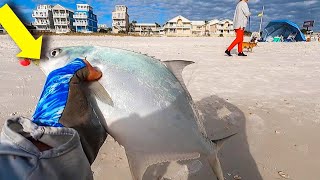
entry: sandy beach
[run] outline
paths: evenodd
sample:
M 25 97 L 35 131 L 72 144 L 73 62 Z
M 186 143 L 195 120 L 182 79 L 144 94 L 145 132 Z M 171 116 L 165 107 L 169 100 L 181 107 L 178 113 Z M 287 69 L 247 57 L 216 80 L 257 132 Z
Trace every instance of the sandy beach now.
M 136 37 L 90 36 L 51 36 L 45 38 L 45 46 L 50 48 L 66 46 L 93 45 L 122 48 L 149 55 L 161 60 L 191 60 L 196 63 L 187 67 L 182 74 L 187 87 L 201 113 L 205 118 L 207 127 L 213 132 L 226 133 L 235 127 L 240 132 L 226 143 L 219 154 L 226 180 L 233 180 L 240 176 L 242 180 L 279 179 L 304 180 L 318 180 L 319 176 L 320 158 L 319 154 L 320 146 L 320 42 L 300 43 L 260 43 L 253 49 L 253 53 L 248 52 L 248 57 L 227 57 L 223 52 L 234 38 L 194 37 Z M 38 67 L 33 64 L 27 67 L 22 67 L 15 56 L 20 51 L 8 35 L 0 35 L 0 54 L 1 58 L 0 73 L 0 126 L 2 126 L 5 120 L 13 116 L 22 116 L 31 117 L 42 89 L 45 80 L 45 76 Z M 124 150 L 109 136 L 93 166 L 94 175 L 96 180 L 130 180 L 131 176 Z M 197 177 L 191 176 L 187 179 L 197 179 Z M 279 172 L 284 172 L 283 177 L 279 176 Z M 235 125 L 226 130 L 231 124 Z

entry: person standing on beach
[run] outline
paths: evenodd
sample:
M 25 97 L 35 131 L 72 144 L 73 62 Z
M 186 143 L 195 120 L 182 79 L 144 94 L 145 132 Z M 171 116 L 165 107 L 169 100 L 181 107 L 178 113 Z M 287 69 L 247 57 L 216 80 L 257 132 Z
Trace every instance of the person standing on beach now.
M 230 52 L 237 44 L 238 46 L 238 56 L 248 56 L 243 53 L 242 43 L 243 43 L 245 27 L 246 27 L 250 14 L 251 16 L 247 2 L 250 0 L 240 0 L 236 7 L 235 13 L 234 16 L 234 29 L 236 33 L 236 38 L 228 48 L 225 52 L 228 56 L 232 56 Z

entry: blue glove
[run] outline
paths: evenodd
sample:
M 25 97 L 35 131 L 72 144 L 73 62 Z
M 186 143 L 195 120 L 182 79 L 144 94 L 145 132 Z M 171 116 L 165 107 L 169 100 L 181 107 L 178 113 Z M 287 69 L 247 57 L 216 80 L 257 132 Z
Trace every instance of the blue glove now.
M 99 121 L 98 116 L 93 109 L 90 104 L 84 90 L 85 86 L 91 81 L 95 81 L 101 77 L 102 73 L 94 68 L 87 61 L 77 58 L 62 68 L 52 71 L 48 76 L 44 88 L 32 119 L 33 122 L 41 126 L 62 127 L 74 128 L 79 133 L 82 146 L 91 165 L 96 157 L 100 148 L 104 142 L 107 136 L 107 133 L 102 125 Z

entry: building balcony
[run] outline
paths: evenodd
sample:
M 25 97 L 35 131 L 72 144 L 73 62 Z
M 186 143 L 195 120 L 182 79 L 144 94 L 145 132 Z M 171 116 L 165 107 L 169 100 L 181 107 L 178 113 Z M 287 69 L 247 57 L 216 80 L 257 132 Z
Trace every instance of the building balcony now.
M 88 19 L 88 15 L 82 15 L 76 14 L 72 16 L 74 17 L 72 18 L 77 19 Z
M 116 26 L 125 27 L 126 25 L 126 23 L 112 23 L 112 26 Z
M 73 26 L 88 26 L 88 23 L 86 22 L 75 22 L 74 21 Z
M 112 19 L 117 20 L 126 20 L 126 18 L 124 17 L 112 16 Z
M 117 12 L 113 12 L 112 15 L 112 19 L 123 20 L 128 19 L 127 15 L 126 14 L 121 12 L 120 14 Z
M 167 29 L 174 28 L 190 28 L 191 30 L 192 26 L 190 25 L 177 25 L 173 24 L 175 25 L 165 25 L 165 28 L 169 28 Z
M 57 25 L 69 25 L 69 22 L 65 21 L 55 21 L 54 24 Z
M 33 22 L 33 25 L 37 26 L 38 25 L 48 25 L 50 23 L 46 22 L 36 21 L 37 22 Z
M 48 18 L 48 14 L 41 14 L 33 13 L 32 16 L 34 18 Z
M 229 31 L 227 30 L 232 31 L 234 30 L 233 27 L 223 28 L 219 28 L 221 27 L 217 28 L 217 30 L 222 31 Z
M 69 16 L 69 14 L 53 14 L 53 18 L 68 18 Z
M 156 28 L 149 29 L 145 29 L 135 28 L 134 31 L 137 32 L 160 32 L 160 29 L 154 29 Z

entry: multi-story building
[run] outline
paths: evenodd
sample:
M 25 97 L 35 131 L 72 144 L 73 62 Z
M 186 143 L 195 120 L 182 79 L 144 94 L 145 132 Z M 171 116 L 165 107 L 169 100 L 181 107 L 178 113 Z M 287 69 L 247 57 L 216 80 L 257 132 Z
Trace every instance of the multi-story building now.
M 74 13 L 73 17 L 74 19 L 74 23 L 73 25 L 75 26 L 76 32 L 82 32 L 86 33 L 97 32 L 98 28 L 97 23 L 97 16 L 93 13 L 93 9 L 90 5 L 86 4 L 77 4 L 77 9 Z
M 58 4 L 52 8 L 53 14 L 54 28 L 56 33 L 66 33 L 74 31 L 75 29 L 73 25 L 74 20 L 73 17 L 74 12 Z
M 209 29 L 209 34 L 213 36 L 234 36 L 235 34 L 233 27 L 233 21 L 227 19 L 223 20 L 219 20 L 215 19 L 208 22 L 207 28 Z
M 53 6 L 51 5 L 38 5 L 35 11 L 34 9 L 33 12 L 32 17 L 36 19 L 35 20 L 33 23 L 33 27 L 34 25 L 38 31 L 46 31 L 50 32 L 53 31 L 54 27 L 52 11 Z
M 199 36 L 204 36 L 206 33 L 206 22 L 204 21 L 191 21 L 192 29 L 192 35 Z
M 133 29 L 135 34 L 144 35 L 156 35 L 160 34 L 160 32 L 161 26 L 155 23 L 135 23 Z
M 129 30 L 129 21 L 128 8 L 124 5 L 117 5 L 116 4 L 115 9 L 112 13 L 112 32 L 115 33 L 124 32 L 128 32 Z
M 192 29 L 191 21 L 184 17 L 180 15 L 168 21 L 164 26 L 164 30 L 166 35 L 181 36 L 190 36 L 192 33 L 191 29 Z

